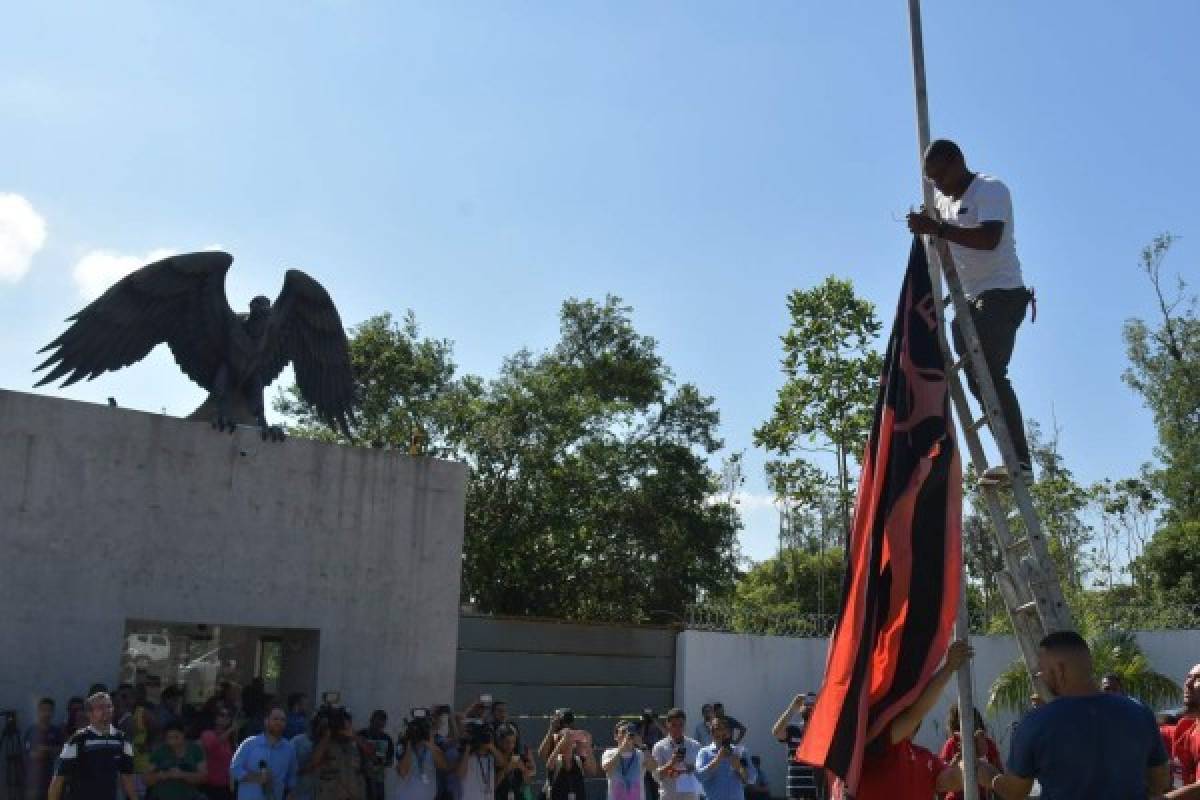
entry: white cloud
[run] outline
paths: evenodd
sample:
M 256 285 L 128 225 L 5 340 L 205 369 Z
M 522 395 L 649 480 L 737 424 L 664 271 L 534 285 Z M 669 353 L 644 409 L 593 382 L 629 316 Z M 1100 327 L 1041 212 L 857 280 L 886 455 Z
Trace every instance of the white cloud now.
M 109 288 L 113 283 L 135 270 L 150 263 L 174 254 L 179 251 L 167 248 L 157 248 L 144 255 L 127 255 L 105 250 L 92 250 L 83 255 L 73 269 L 73 277 L 79 292 L 87 300 L 93 300 Z
M 0 282 L 16 283 L 28 272 L 33 257 L 44 245 L 46 238 L 46 223 L 24 196 L 10 193 L 0 193 Z

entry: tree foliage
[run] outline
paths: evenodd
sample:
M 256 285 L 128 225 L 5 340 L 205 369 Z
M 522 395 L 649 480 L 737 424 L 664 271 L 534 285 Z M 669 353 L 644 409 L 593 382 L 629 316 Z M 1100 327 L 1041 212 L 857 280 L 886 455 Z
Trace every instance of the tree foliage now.
M 1128 695 L 1141 701 L 1152 708 L 1162 708 L 1179 700 L 1182 690 L 1171 678 L 1155 671 L 1133 633 L 1129 631 L 1109 629 L 1089 637 L 1088 641 L 1092 652 L 1094 673 L 1097 680 L 1109 673 L 1118 675 Z M 989 711 L 1005 711 L 1020 713 L 1028 710 L 1030 697 L 1033 691 L 1031 679 L 1023 661 L 1015 661 L 996 678 L 990 689 L 988 707 Z
M 1130 319 L 1123 330 L 1130 365 L 1123 375 L 1127 384 L 1140 394 L 1153 415 L 1159 439 L 1158 454 L 1162 467 L 1155 476 L 1168 505 L 1167 514 L 1172 521 L 1200 519 L 1200 321 L 1196 313 L 1196 301 L 1181 278 L 1177 278 L 1173 288 L 1167 288 L 1161 272 L 1163 262 L 1176 238 L 1164 232 L 1142 251 L 1141 265 L 1153 288 L 1160 315 L 1154 326 L 1140 319 Z
M 790 292 L 787 303 L 791 321 L 788 331 L 781 338 L 783 348 L 782 369 L 785 381 L 778 393 L 772 416 L 754 432 L 754 442 L 777 456 L 767 464 L 768 476 L 777 495 L 799 506 L 811 506 L 832 488 L 837 490 L 844 537 L 848 534 L 853 479 L 850 462 L 861 458 L 869 432 L 882 361 L 874 343 L 881 329 L 873 304 L 856 296 L 851 281 L 830 276 L 818 287 Z M 799 454 L 820 451 L 833 453 L 835 468 L 833 479 L 810 458 Z
M 630 309 L 613 296 L 602 302 L 570 300 L 561 306 L 559 343 L 545 352 L 520 351 L 504 361 L 496 378 L 454 377 L 450 344 L 421 338 L 411 316 L 399 326 L 384 314 L 353 330 L 351 353 L 364 400 L 354 432 L 359 443 L 389 445 L 463 460 L 469 465 L 462 598 L 483 612 L 585 619 L 645 621 L 661 611 L 677 615 L 699 594 L 729 592 L 735 571 L 735 537 L 741 521 L 727 499 L 717 498 L 721 480 L 707 462 L 722 446 L 716 435 L 719 417 L 712 400 L 691 384 L 676 385 L 653 340 L 635 331 Z M 299 419 L 298 433 L 334 439 L 289 392 L 281 396 L 277 407 Z
M 827 632 L 839 608 L 842 572 L 842 551 L 835 547 L 821 552 L 792 548 L 783 550 L 775 557 L 757 563 L 739 579 L 733 598 L 734 619 L 756 633 L 794 633 L 796 617 L 814 618 L 813 631 Z

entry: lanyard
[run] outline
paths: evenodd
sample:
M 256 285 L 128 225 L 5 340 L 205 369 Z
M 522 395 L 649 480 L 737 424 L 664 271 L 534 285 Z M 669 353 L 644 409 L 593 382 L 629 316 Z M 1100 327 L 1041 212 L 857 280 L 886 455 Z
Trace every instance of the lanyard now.
M 627 758 L 623 756 L 619 756 L 620 762 L 620 772 L 627 791 L 631 791 L 633 787 L 633 783 L 631 778 L 631 774 L 637 760 L 637 753 L 631 753 Z
M 416 762 L 416 771 L 419 776 L 424 776 L 425 772 L 425 766 L 429 757 L 429 752 L 427 748 L 419 748 L 413 744 L 412 749 L 413 756 Z
M 493 768 L 492 760 L 490 756 L 479 756 L 475 756 L 482 782 L 484 787 L 491 788 L 491 784 Z

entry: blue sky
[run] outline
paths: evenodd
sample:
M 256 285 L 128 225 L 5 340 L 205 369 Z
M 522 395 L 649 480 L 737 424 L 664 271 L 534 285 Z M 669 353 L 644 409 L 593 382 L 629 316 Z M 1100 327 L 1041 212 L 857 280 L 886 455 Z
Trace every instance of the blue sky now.
M 279 289 L 284 267 L 303 267 L 326 283 L 349 325 L 379 311 L 413 309 L 426 334 L 453 339 L 461 369 L 490 376 L 505 354 L 554 342 L 562 299 L 616 293 L 633 306 L 638 329 L 656 337 L 678 377 L 717 397 L 728 447 L 749 449 L 744 552 L 757 559 L 772 554 L 776 525 L 749 432 L 771 412 L 788 290 L 844 274 L 888 316 L 908 251 L 901 215 L 919 196 L 906 3 L 692 2 L 190 3 L 18 4 L 8 9 L 0 43 L 0 320 L 0 387 L 29 390 L 36 352 L 92 292 L 155 252 L 219 245 L 236 256 L 227 291 L 235 307 Z M 1012 372 L 1028 416 L 1060 425 L 1066 462 L 1083 480 L 1125 476 L 1153 455 L 1150 416 L 1123 383 L 1122 321 L 1153 313 L 1153 297 L 1136 264 L 1140 247 L 1162 229 L 1182 236 L 1167 266 L 1196 280 L 1200 109 L 1200 3 L 1164 0 L 1147 4 L 926 2 L 924 13 L 933 130 L 960 140 L 973 166 L 1006 179 L 1014 196 L 1018 250 L 1040 299 L 1038 322 L 1022 328 Z M 141 365 L 55 395 L 187 414 L 203 397 L 161 351 Z

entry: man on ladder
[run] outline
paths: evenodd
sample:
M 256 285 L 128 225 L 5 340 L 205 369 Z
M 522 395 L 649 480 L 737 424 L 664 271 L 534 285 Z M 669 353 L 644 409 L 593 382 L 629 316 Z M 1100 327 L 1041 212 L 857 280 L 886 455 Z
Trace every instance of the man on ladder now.
M 956 264 L 999 401 L 1020 465 L 1021 480 L 1032 483 L 1032 467 L 1020 407 L 1007 373 L 1018 328 L 1033 295 L 1023 284 L 1020 262 L 1016 254 L 1011 196 L 1005 184 L 993 176 L 970 172 L 960 148 L 948 139 L 933 140 L 924 153 L 924 175 L 936 187 L 935 204 L 941 221 L 925 213 L 910 213 L 907 218 L 909 230 L 916 234 L 933 235 L 946 241 Z M 980 477 L 980 482 L 996 484 L 1009 479 L 1003 464 L 988 469 Z M 955 350 L 961 355 L 967 350 L 957 320 L 951 327 Z M 968 369 L 968 387 L 982 407 L 979 386 Z

